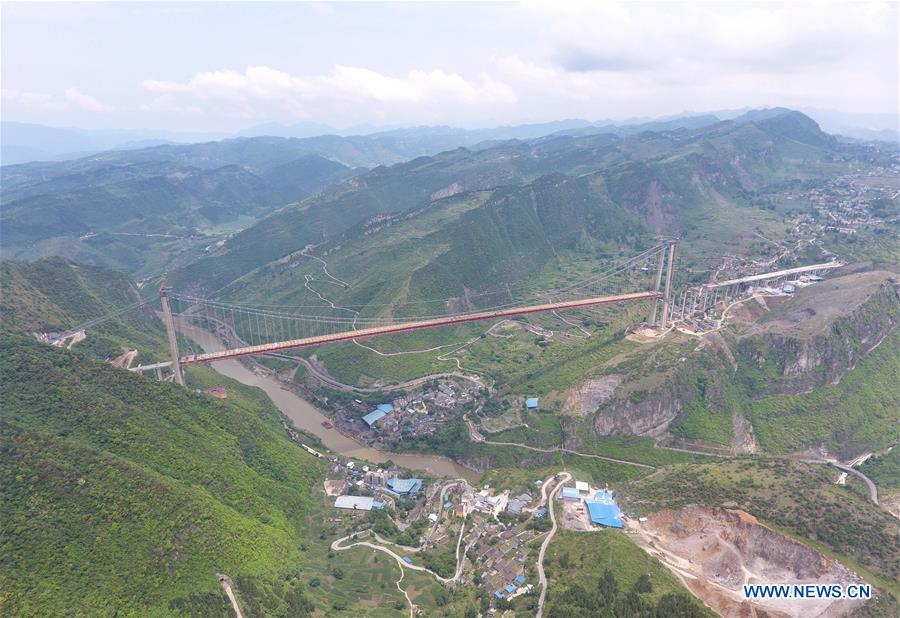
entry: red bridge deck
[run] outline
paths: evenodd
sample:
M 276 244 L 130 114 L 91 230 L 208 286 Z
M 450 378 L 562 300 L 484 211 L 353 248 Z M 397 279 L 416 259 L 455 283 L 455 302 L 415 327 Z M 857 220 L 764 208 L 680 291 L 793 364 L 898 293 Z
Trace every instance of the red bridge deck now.
M 179 360 L 182 365 L 209 362 L 250 355 L 325 344 L 356 339 L 366 338 L 468 322 L 536 313 L 645 300 L 661 296 L 659 293 L 651 291 L 585 299 L 458 315 L 405 323 L 381 326 L 333 334 L 244 347 L 236 349 L 185 356 Z

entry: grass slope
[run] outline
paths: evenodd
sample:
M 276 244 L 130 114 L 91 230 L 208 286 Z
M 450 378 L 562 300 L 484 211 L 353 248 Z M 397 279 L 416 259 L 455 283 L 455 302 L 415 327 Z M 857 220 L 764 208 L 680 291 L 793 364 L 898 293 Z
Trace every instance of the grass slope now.
M 747 399 L 746 413 L 753 426 L 755 436 L 766 451 L 779 453 L 797 451 L 823 443 L 832 451 L 851 450 L 861 445 L 880 447 L 900 436 L 900 393 L 897 388 L 897 378 L 900 371 L 900 330 L 895 330 L 879 346 L 843 377 L 839 383 L 825 386 L 810 393 L 791 395 L 774 395 L 754 400 Z
M 549 582 L 546 615 L 550 617 L 591 616 L 668 616 L 672 615 L 706 617 L 715 615 L 681 585 L 675 577 L 655 558 L 647 554 L 622 533 L 609 530 L 581 533 L 563 530 L 559 532 L 550 545 L 545 560 L 545 567 Z M 625 598 L 632 589 L 646 608 L 638 612 L 634 600 Z M 606 573 L 611 573 L 612 586 Z M 672 595 L 679 597 L 673 604 Z M 679 610 L 677 614 L 669 613 Z

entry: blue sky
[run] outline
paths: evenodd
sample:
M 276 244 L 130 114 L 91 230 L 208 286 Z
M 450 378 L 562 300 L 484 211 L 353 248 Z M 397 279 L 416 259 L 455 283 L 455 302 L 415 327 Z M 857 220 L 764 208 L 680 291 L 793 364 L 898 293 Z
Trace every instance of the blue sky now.
M 481 126 L 581 117 L 593 120 L 768 105 L 827 108 L 853 112 L 896 112 L 898 105 L 898 3 L 682 3 L 543 2 L 537 3 L 331 3 L 112 3 L 2 3 L 2 119 L 66 126 L 228 131 L 268 122 L 318 122 L 334 126 L 434 124 Z

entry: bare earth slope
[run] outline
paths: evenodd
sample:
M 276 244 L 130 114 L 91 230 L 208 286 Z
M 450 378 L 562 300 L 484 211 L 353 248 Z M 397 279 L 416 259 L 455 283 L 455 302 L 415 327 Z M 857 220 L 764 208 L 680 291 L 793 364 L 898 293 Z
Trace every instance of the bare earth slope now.
M 687 587 L 717 612 L 726 617 L 815 617 L 842 616 L 861 604 L 857 601 L 807 599 L 802 601 L 781 599 L 750 603 L 743 598 L 742 585 L 757 583 L 838 584 L 845 585 L 862 582 L 859 576 L 813 549 L 758 523 L 754 517 L 742 511 L 691 505 L 677 510 L 663 510 L 651 516 L 644 522 L 630 522 L 640 545 L 657 557 L 682 580 Z

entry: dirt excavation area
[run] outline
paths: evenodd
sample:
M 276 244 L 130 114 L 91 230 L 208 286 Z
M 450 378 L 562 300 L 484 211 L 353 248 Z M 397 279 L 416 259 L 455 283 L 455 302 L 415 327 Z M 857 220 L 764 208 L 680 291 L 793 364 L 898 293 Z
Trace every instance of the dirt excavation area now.
M 691 591 L 719 614 L 728 618 L 775 618 L 792 617 L 803 618 L 844 616 L 863 602 L 859 601 L 822 599 L 770 599 L 750 602 L 743 597 L 743 584 L 840 584 L 844 586 L 863 582 L 858 576 L 843 566 L 808 547 L 758 523 L 754 517 L 742 511 L 694 506 L 689 506 L 682 509 L 661 511 L 641 521 L 629 520 L 627 526 L 637 543 L 650 554 L 660 559 Z
M 132 365 L 138 354 L 138 350 L 131 348 L 124 350 L 123 354 L 110 361 L 115 366 L 121 368 L 131 368 Z
M 565 413 L 582 416 L 592 413 L 602 404 L 612 399 L 616 389 L 623 380 L 623 375 L 609 375 L 598 378 L 587 380 L 568 393 L 561 410 Z

